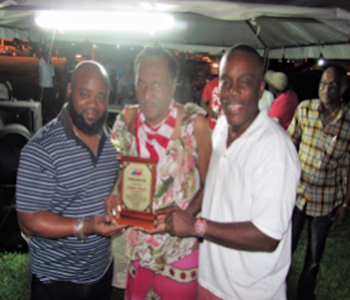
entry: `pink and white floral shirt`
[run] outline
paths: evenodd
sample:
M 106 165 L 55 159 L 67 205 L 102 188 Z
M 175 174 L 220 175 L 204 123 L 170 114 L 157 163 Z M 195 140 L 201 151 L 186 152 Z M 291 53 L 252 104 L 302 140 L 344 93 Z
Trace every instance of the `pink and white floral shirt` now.
M 181 137 L 170 141 L 164 154 L 160 157 L 157 167 L 156 185 L 153 202 L 153 210 L 173 205 L 177 205 L 182 209 L 186 209 L 193 198 L 200 188 L 200 177 L 199 172 L 196 166 L 196 160 L 198 156 L 196 140 L 194 134 L 194 125 L 197 114 L 205 115 L 205 110 L 192 103 L 185 104 L 185 113 L 182 122 L 182 130 Z M 140 260 L 141 266 L 149 269 L 157 273 L 165 266 L 175 262 L 191 254 L 197 242 L 197 238 L 180 238 L 172 236 L 167 233 L 163 234 L 149 234 L 129 228 L 126 232 L 126 254 L 130 260 Z M 135 138 L 129 131 L 125 121 L 125 113 L 119 114 L 113 128 L 111 141 L 121 155 L 138 156 Z

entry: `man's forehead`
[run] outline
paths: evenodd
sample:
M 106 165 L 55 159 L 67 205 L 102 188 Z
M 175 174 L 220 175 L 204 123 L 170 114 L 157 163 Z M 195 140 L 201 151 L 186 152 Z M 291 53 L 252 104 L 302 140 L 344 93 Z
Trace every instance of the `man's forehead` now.
M 75 86 L 86 86 L 92 84 L 103 86 L 107 88 L 108 87 L 108 83 L 106 79 L 98 72 L 79 72 L 72 82 L 72 85 Z
M 333 68 L 329 68 L 327 69 L 326 69 L 322 75 L 322 79 L 337 80 L 339 76 L 337 76 L 336 70 Z
M 235 52 L 228 53 L 224 58 L 221 65 L 221 74 L 223 70 L 228 71 L 229 71 L 239 65 L 240 69 L 244 70 L 244 74 L 250 74 L 252 75 L 256 73 L 258 67 L 258 63 L 256 60 L 255 56 L 249 53 L 242 51 L 233 51 Z
M 107 93 L 108 91 L 107 87 L 106 86 L 102 86 L 102 88 L 91 88 L 90 86 L 84 85 L 77 85 L 75 89 L 80 92 L 95 92 L 95 93 L 103 95 Z
M 168 65 L 166 59 L 161 57 L 153 56 L 151 57 L 147 57 L 142 60 L 140 64 L 140 66 L 141 68 L 154 69 L 166 68 L 168 71 Z
M 85 81 L 96 80 L 100 80 L 108 85 L 109 84 L 108 75 L 106 71 L 103 66 L 98 63 L 94 61 L 87 61 L 81 63 L 77 65 L 72 76 L 72 80 L 71 81 L 73 85 L 77 81 Z
M 167 62 L 164 58 L 158 57 L 148 57 L 141 61 L 140 67 L 139 68 L 137 74 L 138 77 L 146 76 L 145 72 L 146 74 L 147 72 L 147 76 L 151 75 L 155 76 L 159 75 L 160 76 L 167 75 L 165 76 L 170 76 L 170 72 L 169 67 Z

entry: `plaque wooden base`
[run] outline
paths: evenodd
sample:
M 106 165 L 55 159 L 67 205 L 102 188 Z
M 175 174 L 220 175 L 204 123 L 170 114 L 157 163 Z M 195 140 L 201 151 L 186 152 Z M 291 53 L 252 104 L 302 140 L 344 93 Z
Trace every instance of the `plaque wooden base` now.
M 155 228 L 153 219 L 152 221 L 143 219 L 139 219 L 124 217 L 120 217 L 117 219 L 118 223 L 118 224 L 131 225 L 129 226 L 140 227 L 147 229 L 153 229 Z

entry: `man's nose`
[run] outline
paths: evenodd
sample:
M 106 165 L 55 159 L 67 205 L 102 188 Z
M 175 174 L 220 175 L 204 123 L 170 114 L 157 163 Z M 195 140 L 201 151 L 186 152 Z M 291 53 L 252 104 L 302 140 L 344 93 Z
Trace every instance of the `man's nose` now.
M 145 100 L 149 100 L 151 98 L 152 90 L 150 86 L 146 85 L 143 89 L 143 95 Z
M 228 91 L 230 95 L 234 95 L 237 94 L 238 90 L 237 84 L 233 83 L 231 83 L 230 87 L 229 85 L 229 89 Z
M 98 103 L 99 100 L 98 99 L 99 96 L 97 95 L 91 95 L 88 100 L 88 103 L 90 107 L 96 107 Z

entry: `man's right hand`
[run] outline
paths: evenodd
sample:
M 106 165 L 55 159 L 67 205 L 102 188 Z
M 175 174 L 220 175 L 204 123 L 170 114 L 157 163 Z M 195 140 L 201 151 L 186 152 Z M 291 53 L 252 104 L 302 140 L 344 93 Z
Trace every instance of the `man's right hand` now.
M 83 231 L 85 236 L 91 235 L 92 234 L 96 234 L 107 237 L 115 235 L 119 236 L 120 235 L 124 232 L 124 229 L 128 226 L 126 225 L 118 224 L 115 220 L 112 224 L 110 217 L 108 216 L 95 215 L 86 220 L 85 218 L 84 222 Z

